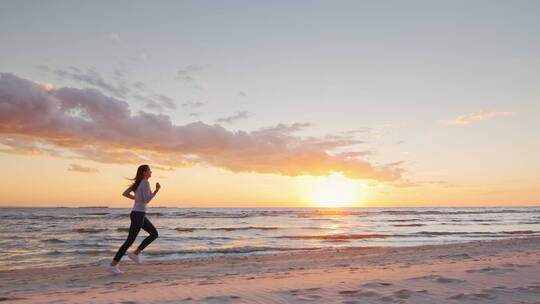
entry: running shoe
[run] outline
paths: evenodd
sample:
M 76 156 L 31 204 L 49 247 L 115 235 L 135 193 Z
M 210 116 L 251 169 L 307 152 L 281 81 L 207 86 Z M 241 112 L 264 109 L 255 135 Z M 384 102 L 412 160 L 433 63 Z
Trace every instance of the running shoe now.
M 133 253 L 128 253 L 128 257 L 132 260 L 137 264 L 143 264 L 144 261 L 140 256 Z
M 107 266 L 105 270 L 110 273 L 114 275 L 118 275 L 123 274 L 123 272 L 119 270 L 119 269 L 118 265 L 113 266 L 109 265 L 110 266 Z

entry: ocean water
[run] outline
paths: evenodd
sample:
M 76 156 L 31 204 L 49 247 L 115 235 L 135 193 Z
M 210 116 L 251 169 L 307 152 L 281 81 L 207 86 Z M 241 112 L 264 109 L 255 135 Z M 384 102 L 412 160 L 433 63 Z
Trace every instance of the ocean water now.
M 158 229 L 159 237 L 142 254 L 148 261 L 183 259 L 202 257 L 240 255 L 250 255 L 297 251 L 308 251 L 340 248 L 382 246 L 407 246 L 451 243 L 525 237 L 540 235 L 540 207 L 486 207 L 482 208 L 343 208 L 337 209 L 311 208 L 150 208 L 147 216 Z M 0 208 L 0 219 L 2 226 L 0 233 L 0 270 L 71 265 L 105 264 L 110 261 L 128 234 L 130 209 L 120 208 Z M 130 250 L 134 250 L 147 234 L 142 230 Z M 122 261 L 131 262 L 126 256 Z

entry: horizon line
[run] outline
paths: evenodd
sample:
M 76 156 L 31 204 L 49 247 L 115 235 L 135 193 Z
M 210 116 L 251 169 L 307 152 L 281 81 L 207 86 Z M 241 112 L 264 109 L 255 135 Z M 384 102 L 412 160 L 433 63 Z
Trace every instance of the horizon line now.
M 233 208 L 238 209 L 242 208 L 246 209 L 265 208 L 307 208 L 314 209 L 312 208 L 335 209 L 362 208 L 481 208 L 486 207 L 493 208 L 497 207 L 504 208 L 504 207 L 511 208 L 517 208 L 540 207 L 540 203 L 534 203 L 538 205 L 483 205 L 451 206 L 379 206 L 381 207 L 373 206 L 344 206 L 340 207 L 322 206 L 254 206 L 250 207 L 246 206 L 224 206 L 194 207 L 166 206 L 149 207 L 149 209 L 154 208 L 156 209 L 161 208 L 171 208 L 194 209 L 209 209 L 216 208 L 214 209 Z M 110 209 L 130 209 L 133 207 L 123 207 L 97 206 L 27 206 L 0 206 L 0 208 L 43 208 L 54 209 L 59 208 L 82 209 L 86 208 L 90 209 L 92 208 L 99 209 L 97 208 Z

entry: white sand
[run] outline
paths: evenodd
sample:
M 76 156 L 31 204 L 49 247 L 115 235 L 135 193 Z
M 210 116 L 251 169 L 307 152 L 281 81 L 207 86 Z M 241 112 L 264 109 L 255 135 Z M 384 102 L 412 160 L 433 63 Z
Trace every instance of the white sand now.
M 61 267 L 0 272 L 0 299 L 12 303 L 265 303 L 487 303 L 540 303 L 540 236 L 531 238 L 457 244 L 400 248 L 374 248 L 261 256 L 216 258 L 153 263 L 144 265 L 135 265 L 127 262 L 120 267 L 126 274 L 114 277 L 104 272 L 104 266 Z

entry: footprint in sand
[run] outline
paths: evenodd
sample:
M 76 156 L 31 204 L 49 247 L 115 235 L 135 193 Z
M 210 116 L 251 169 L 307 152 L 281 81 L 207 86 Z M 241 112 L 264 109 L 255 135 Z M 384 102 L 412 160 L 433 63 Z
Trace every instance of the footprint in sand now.
M 532 267 L 532 265 L 524 264 L 517 264 L 508 263 L 504 264 L 501 264 L 501 266 L 506 267 L 517 267 L 521 268 Z
M 455 300 L 471 300 L 475 301 L 483 299 L 487 299 L 491 300 L 496 298 L 498 296 L 484 293 L 466 294 L 461 293 L 456 295 L 455 295 L 448 298 L 448 299 Z
M 230 301 L 231 300 L 236 300 L 241 298 L 238 296 L 234 296 L 230 295 L 232 296 L 208 296 L 202 299 L 204 301 L 206 301 L 212 303 L 226 303 Z
M 407 280 L 428 280 L 439 283 L 462 283 L 467 281 L 465 280 L 450 278 L 443 277 L 439 275 L 428 275 L 430 276 L 426 276 L 410 278 Z
M 532 285 L 525 287 L 521 287 L 513 288 L 513 290 L 515 290 L 521 293 L 529 293 L 540 294 L 540 286 L 536 285 Z
M 362 287 L 371 288 L 378 288 L 387 286 L 391 286 L 393 284 L 391 283 L 375 281 L 373 282 L 369 282 L 362 285 Z
M 394 302 L 397 300 L 394 297 L 390 296 L 384 296 L 380 298 L 379 297 L 379 301 L 387 303 Z
M 321 299 L 322 297 L 318 295 L 302 295 L 297 297 L 297 300 L 304 301 L 311 301 Z
M 378 297 L 378 301 L 385 303 L 403 303 L 403 300 L 405 300 L 415 296 L 425 296 L 425 294 L 429 292 L 426 290 L 416 291 L 405 289 L 400 289 L 402 290 L 395 291 L 390 295 L 384 295 L 372 290 L 363 291 L 361 290 L 347 290 L 339 292 L 342 296 L 360 298 L 372 298 Z M 363 303 L 362 301 L 357 303 Z
M 398 291 L 395 291 L 392 296 L 401 299 L 407 299 L 414 296 L 424 296 L 429 293 L 428 291 L 424 289 L 425 290 L 415 291 L 406 289 L 402 289 Z
M 300 301 L 314 301 L 322 299 L 322 296 L 321 296 L 315 293 L 320 290 L 322 289 L 320 288 L 310 288 L 306 289 L 294 289 L 286 291 L 287 294 L 295 297 L 295 300 Z
M 506 268 L 488 267 L 484 267 L 486 268 L 476 269 L 470 269 L 465 271 L 468 273 L 478 273 L 495 274 L 499 274 L 501 273 L 515 271 L 515 269 L 510 268 Z
M 103 284 L 107 286 L 110 285 L 121 284 L 128 283 L 130 282 L 122 282 L 120 281 L 114 282 L 115 281 L 111 282 L 105 284 Z
M 322 288 L 311 288 L 307 289 L 292 289 L 287 292 L 293 295 L 303 295 L 308 293 L 311 292 L 317 291 L 321 289 Z
M 200 281 L 198 285 L 208 285 L 219 284 L 223 284 L 219 282 L 203 281 L 201 283 Z
M 356 290 L 348 290 L 340 291 L 339 294 L 345 296 L 364 297 L 372 297 L 380 295 L 378 292 L 370 290 L 364 291 L 363 291 L 360 289 Z
M 403 299 L 407 299 L 411 297 L 411 296 L 415 293 L 410 290 L 405 289 L 401 289 L 401 290 L 394 292 L 393 295 L 398 298 Z
M 462 254 L 446 255 L 442 255 L 438 256 L 438 258 L 445 259 L 470 259 L 471 257 L 471 256 L 465 253 L 466 254 Z

